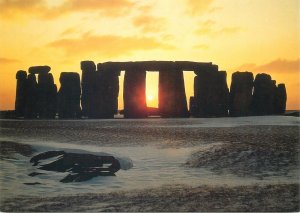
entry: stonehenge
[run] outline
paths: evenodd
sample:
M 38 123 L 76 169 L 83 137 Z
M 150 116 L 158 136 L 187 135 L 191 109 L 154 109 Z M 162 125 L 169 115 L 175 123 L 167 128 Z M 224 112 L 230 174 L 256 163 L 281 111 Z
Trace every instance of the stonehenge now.
M 50 66 L 34 66 L 29 68 L 28 72 L 21 70 L 16 73 L 17 82 L 15 108 L 16 118 L 30 118 L 53 119 L 57 117 L 64 119 L 84 118 L 93 119 L 111 119 L 119 112 L 124 111 L 124 118 L 146 118 L 154 113 L 164 118 L 209 117 L 244 116 L 279 115 L 285 112 L 287 97 L 285 85 L 281 83 L 277 85 L 270 75 L 263 73 L 258 74 L 254 77 L 252 72 L 238 72 L 232 73 L 230 91 L 227 84 L 227 72 L 219 70 L 218 66 L 210 62 L 170 61 L 106 62 L 96 64 L 92 61 L 81 61 L 80 66 L 82 72 L 81 79 L 79 74 L 75 72 L 62 72 L 59 79 L 60 83 L 59 91 L 55 85 Z M 151 108 L 147 106 L 146 97 L 146 80 L 147 72 L 159 72 L 158 108 Z M 193 71 L 195 75 L 194 80 L 194 95 L 189 98 L 189 109 L 187 102 L 183 71 Z M 123 96 L 124 110 L 118 110 L 119 84 L 119 78 L 121 71 L 125 71 L 123 87 Z

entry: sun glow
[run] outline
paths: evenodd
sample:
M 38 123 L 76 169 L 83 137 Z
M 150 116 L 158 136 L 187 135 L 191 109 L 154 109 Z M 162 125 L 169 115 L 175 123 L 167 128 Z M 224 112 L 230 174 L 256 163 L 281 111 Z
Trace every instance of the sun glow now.
M 154 99 L 153 95 L 147 95 L 147 101 L 151 101 L 150 102 L 154 100 Z
M 158 83 L 159 77 L 159 73 L 157 72 L 147 72 L 146 83 L 146 96 L 147 106 L 149 107 L 153 107 L 157 108 L 158 106 L 158 87 L 159 87 Z

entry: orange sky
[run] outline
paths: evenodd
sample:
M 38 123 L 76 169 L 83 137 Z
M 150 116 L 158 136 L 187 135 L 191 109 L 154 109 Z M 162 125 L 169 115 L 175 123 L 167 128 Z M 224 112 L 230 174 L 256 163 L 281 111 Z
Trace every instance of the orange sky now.
M 58 77 L 61 71 L 75 71 L 80 73 L 80 60 L 93 60 L 97 63 L 108 61 L 167 60 L 185 60 L 205 62 L 212 62 L 219 65 L 219 70 L 227 70 L 227 79 L 230 86 L 232 71 L 251 71 L 255 74 L 263 72 L 269 73 L 279 83 L 285 83 L 288 95 L 287 109 L 300 109 L 300 97 L 299 93 L 300 83 L 300 37 L 299 33 L 300 19 L 300 0 L 150 0 L 144 1 L 122 0 L 0 0 L 0 110 L 14 108 L 16 80 L 15 75 L 16 71 L 21 69 L 25 70 L 34 65 L 50 65 L 56 82 L 59 87 Z M 147 91 L 154 99 L 147 103 L 153 106 L 157 105 L 157 75 L 153 74 L 147 78 Z M 193 74 L 185 74 L 185 80 L 187 97 L 193 95 Z

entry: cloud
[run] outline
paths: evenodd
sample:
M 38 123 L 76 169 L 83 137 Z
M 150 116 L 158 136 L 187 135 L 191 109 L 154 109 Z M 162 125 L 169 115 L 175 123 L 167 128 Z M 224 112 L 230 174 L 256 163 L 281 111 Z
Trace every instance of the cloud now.
M 139 11 L 144 14 L 148 14 L 152 9 L 153 11 L 153 5 L 143 5 L 138 7 L 138 11 Z
M 75 27 L 71 27 L 66 29 L 59 35 L 62 36 L 67 36 L 78 32 L 78 29 Z
M 266 64 L 258 65 L 252 63 L 248 64 L 245 64 L 241 66 L 236 68 L 235 70 L 238 70 L 242 71 L 246 70 L 256 72 L 261 72 L 282 73 L 297 73 L 297 71 L 300 75 L 300 58 L 294 60 L 282 59 L 277 59 L 267 63 Z
M 166 21 L 164 18 L 151 16 L 147 15 L 142 15 L 135 17 L 133 20 L 133 25 L 137 27 L 142 29 L 142 31 L 146 33 L 149 32 L 156 32 L 161 31 L 163 30 L 166 23 Z
M 12 59 L 8 58 L 0 57 L 0 64 L 10 64 L 19 63 L 20 61 L 16 59 Z
M 88 33 L 84 33 L 80 38 L 71 38 L 61 39 L 51 42 L 47 46 L 54 48 L 58 48 L 64 51 L 68 55 L 82 55 L 86 53 L 91 53 L 91 52 L 99 54 L 105 57 L 114 57 L 122 55 L 127 55 L 133 52 L 142 50 L 144 51 L 158 49 L 171 49 L 175 48 L 172 45 L 160 42 L 154 38 L 141 36 L 137 37 L 110 35 L 92 35 Z
M 10 20 L 15 18 L 19 18 L 25 16 L 30 16 L 40 14 L 40 12 L 44 11 L 45 7 L 45 2 L 38 0 L 0 0 L 0 6 L 1 10 L 0 17 L 4 20 Z
M 132 9 L 136 4 L 128 0 L 67 0 L 58 5 L 52 6 L 48 4 L 46 0 L 0 0 L 0 6 L 1 10 L 0 17 L 4 20 L 21 19 L 25 17 L 29 18 L 34 17 L 45 19 L 53 19 L 68 14 L 82 12 L 91 12 L 100 13 L 107 16 L 112 17 L 119 16 L 126 13 Z
M 59 7 L 54 9 L 60 12 L 62 14 L 66 13 L 79 12 L 87 12 L 91 11 L 103 13 L 104 15 L 111 16 L 118 16 L 123 14 L 132 8 L 135 4 L 128 0 L 108 0 L 110 1 L 104 0 L 71 0 L 67 1 Z
M 205 44 L 197 44 L 199 45 L 194 45 L 193 48 L 207 50 L 205 49 L 209 49 L 209 46 Z
M 197 29 L 196 28 L 195 32 L 197 35 L 201 36 L 205 35 L 204 36 L 208 35 L 207 36 L 215 35 L 216 33 L 215 29 L 214 31 L 212 27 L 202 27 Z
M 200 15 L 206 12 L 210 12 L 212 8 L 211 9 L 211 4 L 212 4 L 214 0 L 186 0 L 187 9 L 187 13 L 192 16 L 195 16 Z
M 239 27 L 226 27 L 219 29 L 219 33 L 224 34 L 233 34 L 238 32 L 242 29 Z
M 200 26 L 195 30 L 195 34 L 198 36 L 212 36 L 227 35 L 231 35 L 240 32 L 242 29 L 243 28 L 234 26 L 230 27 L 224 27 L 218 28 L 213 20 L 208 20 L 199 24 Z
M 213 20 L 209 19 L 201 23 L 202 26 L 207 26 L 205 27 L 209 26 L 212 26 L 216 24 L 217 23 Z

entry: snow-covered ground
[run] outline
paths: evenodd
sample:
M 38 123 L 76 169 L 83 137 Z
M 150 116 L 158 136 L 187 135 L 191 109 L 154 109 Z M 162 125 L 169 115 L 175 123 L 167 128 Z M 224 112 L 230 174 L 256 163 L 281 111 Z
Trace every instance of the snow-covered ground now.
M 178 119 L 144 119 L 134 120 L 126 119 L 104 120 L 49 120 L 1 120 L 0 127 L 1 132 L 0 136 L 1 146 L 0 175 L 1 205 L 5 206 L 7 210 L 14 210 L 22 203 L 28 206 L 27 210 L 44 210 L 48 204 L 53 207 L 56 201 L 55 197 L 61 197 L 61 201 L 67 202 L 74 194 L 80 199 L 89 199 L 99 203 L 95 197 L 99 192 L 111 198 L 111 202 L 116 203 L 120 202 L 110 193 L 115 193 L 122 199 L 129 200 L 136 190 L 148 196 L 146 207 L 153 206 L 151 198 L 156 189 L 158 194 L 153 199 L 161 199 L 166 191 L 165 186 L 169 187 L 170 193 L 174 196 L 180 191 L 183 199 L 188 199 L 188 190 L 195 191 L 220 193 L 220 190 L 237 193 L 239 187 L 244 187 L 250 194 L 256 191 L 255 186 L 260 187 L 256 190 L 271 190 L 274 196 L 283 193 L 292 193 L 288 190 L 295 190 L 294 185 L 299 183 L 299 132 L 300 122 L 299 118 L 284 116 L 263 116 L 257 117 L 222 118 Z M 106 153 L 114 156 L 122 163 L 122 169 L 113 177 L 97 177 L 85 182 L 75 183 L 64 183 L 58 182 L 66 173 L 45 172 L 45 174 L 32 177 L 27 174 L 40 171 L 29 163 L 29 159 L 36 154 L 51 150 L 63 150 L 68 152 L 100 154 Z M 284 199 L 277 202 L 290 202 L 299 201 L 299 190 L 296 195 L 290 194 Z M 44 206 L 40 208 L 33 204 L 42 197 Z M 119 203 L 120 209 L 125 210 L 126 205 Z M 87 198 L 86 193 L 92 193 L 96 195 Z M 242 211 L 240 203 L 235 210 Z M 69 209 L 57 207 L 56 211 Z M 214 208 L 209 204 L 206 211 Z M 162 209 L 158 205 L 153 210 Z M 281 206 L 287 206 L 292 203 L 285 203 Z M 271 205 L 265 210 L 272 210 Z M 94 210 L 101 207 L 100 203 Z M 252 202 L 259 202 L 253 198 Z M 171 206 L 168 210 L 174 210 Z M 86 207 L 84 211 L 90 209 Z

